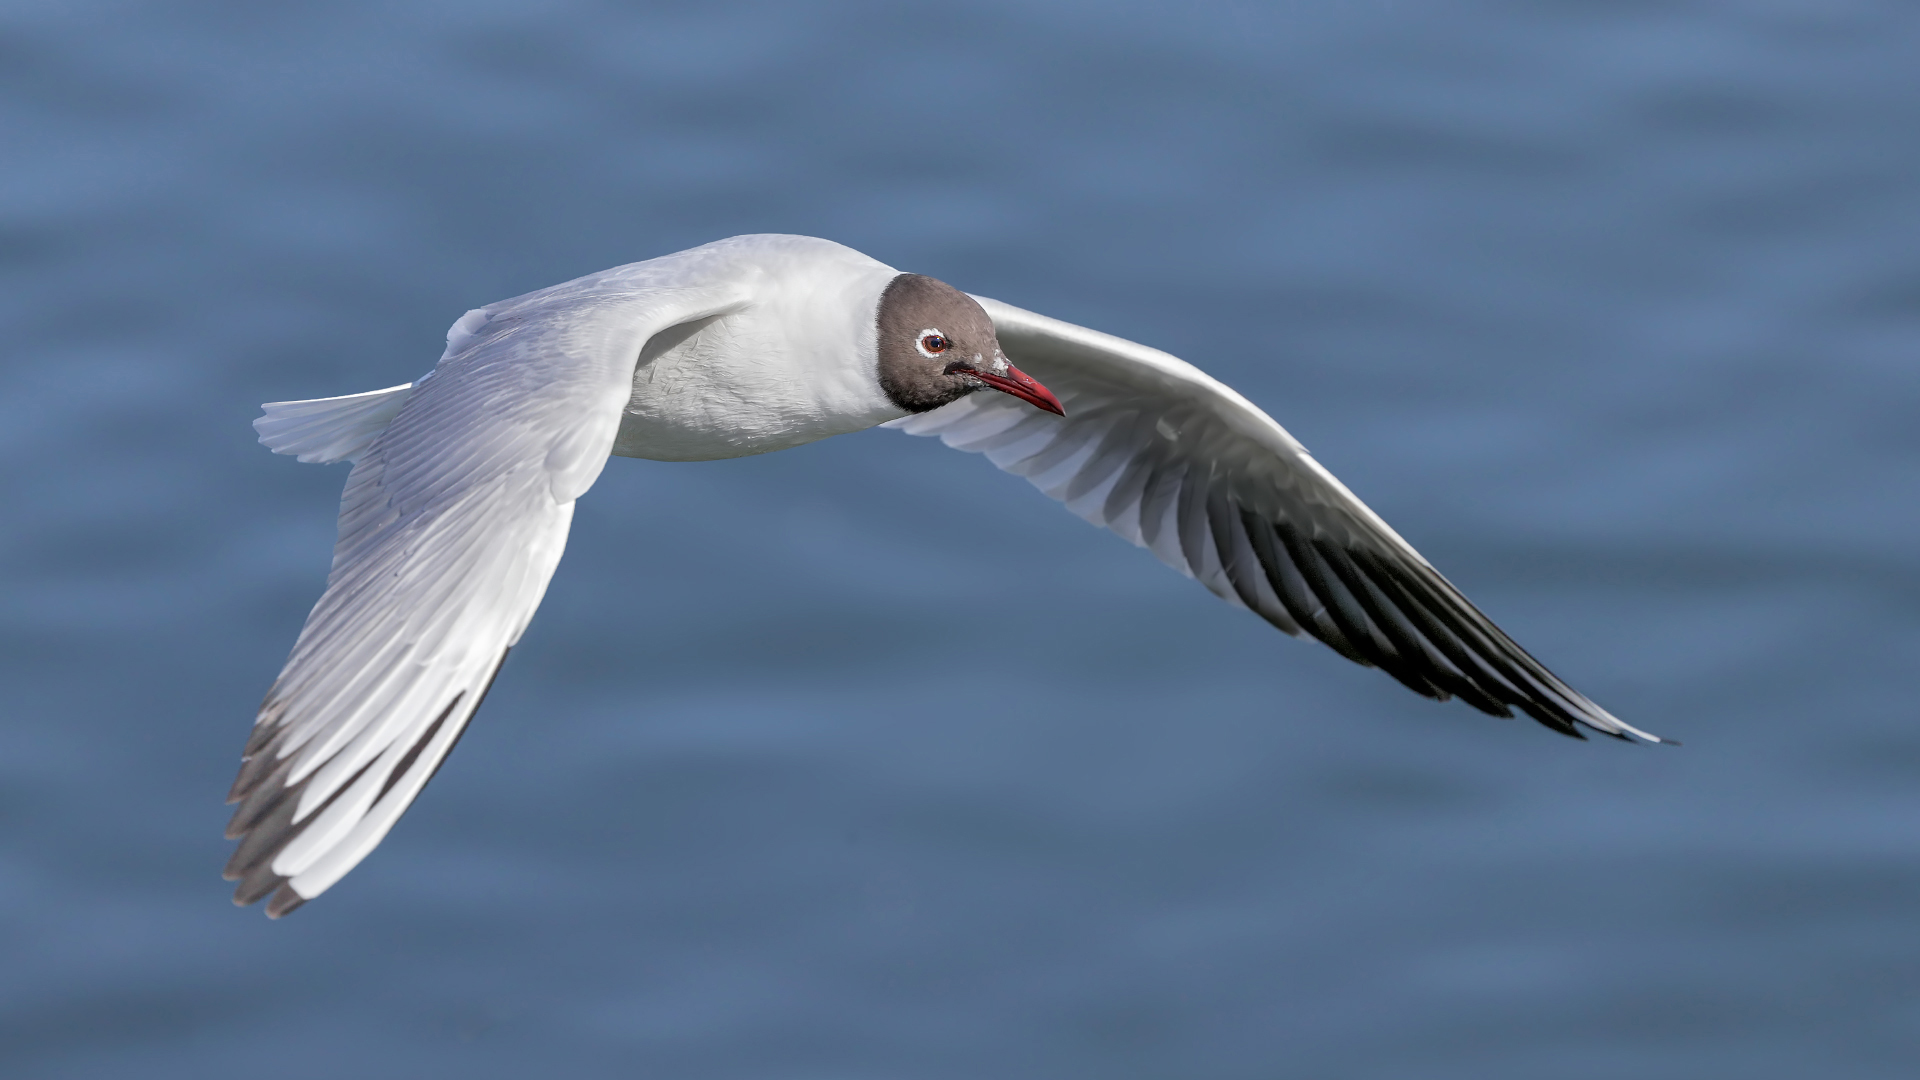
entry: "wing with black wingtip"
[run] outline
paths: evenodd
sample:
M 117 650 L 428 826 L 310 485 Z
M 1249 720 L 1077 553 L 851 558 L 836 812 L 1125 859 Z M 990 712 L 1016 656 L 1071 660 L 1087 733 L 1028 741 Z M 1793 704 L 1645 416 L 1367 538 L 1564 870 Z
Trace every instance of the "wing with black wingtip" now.
M 575 499 L 593 483 L 609 454 L 643 344 L 661 329 L 733 310 L 748 299 L 718 252 L 695 251 L 597 274 L 470 313 L 457 322 L 436 371 L 413 386 L 344 398 L 270 406 L 259 427 L 267 445 L 309 460 L 355 460 L 341 503 L 339 534 L 328 584 L 259 713 L 228 801 L 238 803 L 227 834 L 240 842 L 225 871 L 240 905 L 271 896 L 266 913 L 278 918 L 331 886 L 375 847 L 422 789 L 459 738 L 540 601 L 564 548 Z
M 1023 476 L 1082 517 L 1154 552 L 1162 561 L 1291 635 L 1309 634 L 1356 663 L 1379 668 L 1420 694 L 1443 701 L 1453 696 L 1498 717 L 1517 709 L 1554 730 L 1579 738 L 1582 727 L 1615 737 L 1662 741 L 1619 720 L 1554 675 L 1498 628 L 1390 527 L 1328 472 L 1281 426 L 1235 391 L 1174 356 L 1138 344 L 980 297 L 1009 359 L 1051 389 L 1066 407 L 1062 418 L 1003 395 L 982 393 L 888 425 L 912 434 L 940 437 L 948 446 L 984 454 L 1000 468 Z

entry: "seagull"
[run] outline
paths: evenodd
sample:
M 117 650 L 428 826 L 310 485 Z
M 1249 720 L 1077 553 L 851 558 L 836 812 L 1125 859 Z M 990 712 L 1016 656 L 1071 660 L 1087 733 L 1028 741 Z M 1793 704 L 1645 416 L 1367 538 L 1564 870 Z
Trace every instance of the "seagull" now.
M 451 326 L 440 362 L 419 381 L 361 394 L 267 404 L 254 424 L 264 446 L 307 463 L 350 462 L 328 583 L 260 708 L 227 801 L 237 804 L 226 835 L 240 841 L 224 871 L 242 907 L 267 897 L 266 915 L 277 919 L 327 890 L 374 849 L 447 758 L 533 615 L 561 556 L 575 505 L 614 455 L 672 462 L 758 455 L 881 425 L 979 454 L 1289 635 L 1311 637 L 1433 699 L 1457 698 L 1495 717 L 1521 712 L 1563 735 L 1663 741 L 1624 723 L 1560 680 L 1513 641 L 1257 405 L 1171 354 L 904 273 L 833 241 L 790 235 L 746 235 L 603 271 L 467 312 Z

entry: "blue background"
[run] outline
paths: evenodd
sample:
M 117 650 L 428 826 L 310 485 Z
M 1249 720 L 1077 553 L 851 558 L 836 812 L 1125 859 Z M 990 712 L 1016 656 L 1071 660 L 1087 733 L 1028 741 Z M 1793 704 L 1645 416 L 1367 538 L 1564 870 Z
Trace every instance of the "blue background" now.
M 1919 629 L 1920 7 L 1890 0 L 974 4 L 130 4 L 17 0 L 0 12 L 0 636 L 0 1071 L 11 1077 L 665 1076 L 698 1078 L 1911 1077 L 1920 1043 L 1920 738 L 1913 711 Z M 751 230 L 819 234 L 966 288 L 1184 355 L 1267 408 L 1528 648 L 1608 709 L 1686 748 L 1586 744 L 1416 698 L 1383 676 L 1277 634 L 974 457 L 882 430 L 732 463 L 613 462 L 581 508 L 547 602 L 451 764 L 383 846 L 335 890 L 278 924 L 227 904 L 222 800 L 255 706 L 323 583 L 343 469 L 296 465 L 253 444 L 257 402 L 362 391 L 417 377 L 464 309 L 608 266 Z

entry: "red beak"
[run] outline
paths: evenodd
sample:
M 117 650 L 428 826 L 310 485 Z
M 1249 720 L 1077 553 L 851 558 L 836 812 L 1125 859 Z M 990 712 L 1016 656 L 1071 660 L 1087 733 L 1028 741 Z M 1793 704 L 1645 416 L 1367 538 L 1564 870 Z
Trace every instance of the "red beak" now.
M 988 386 L 1027 402 L 1040 409 L 1065 417 L 1064 408 L 1052 392 L 1031 377 L 1009 363 L 1003 375 L 976 369 L 967 369 L 966 373 L 978 378 Z

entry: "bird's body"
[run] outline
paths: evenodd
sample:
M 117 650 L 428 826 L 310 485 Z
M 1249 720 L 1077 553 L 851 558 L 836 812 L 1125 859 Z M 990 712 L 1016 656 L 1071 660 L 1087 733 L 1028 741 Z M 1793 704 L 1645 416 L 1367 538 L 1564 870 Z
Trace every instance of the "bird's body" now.
M 1290 634 L 1307 634 L 1433 698 L 1456 696 L 1499 716 L 1516 707 L 1558 731 L 1643 736 L 1562 683 L 1505 636 L 1263 411 L 1176 357 L 902 273 L 838 244 L 800 236 L 743 236 L 602 272 L 469 312 L 453 325 L 440 365 L 418 382 L 372 393 L 270 405 L 256 426 L 268 447 L 312 461 L 352 460 L 329 583 L 261 710 L 230 798 L 239 803 L 228 833 L 242 840 L 227 869 L 241 904 L 272 894 L 269 915 L 281 915 L 332 885 L 378 843 L 452 748 L 537 605 L 563 549 L 574 503 L 613 455 L 684 462 L 765 453 L 885 423 L 984 453 L 1091 521 L 1109 528 Z
M 781 237 L 778 243 L 759 243 L 744 252 L 718 244 L 695 250 L 706 256 L 701 272 L 750 281 L 753 299 L 733 312 L 686 324 L 686 336 L 665 334 L 636 366 L 631 393 L 612 446 L 615 456 L 678 461 L 730 458 L 786 449 L 825 437 L 862 430 L 905 414 L 882 393 L 869 372 L 845 363 L 851 345 L 857 356 L 875 351 L 874 309 L 883 290 L 899 271 L 839 245 L 806 237 Z

